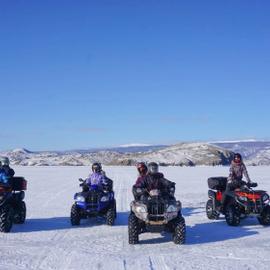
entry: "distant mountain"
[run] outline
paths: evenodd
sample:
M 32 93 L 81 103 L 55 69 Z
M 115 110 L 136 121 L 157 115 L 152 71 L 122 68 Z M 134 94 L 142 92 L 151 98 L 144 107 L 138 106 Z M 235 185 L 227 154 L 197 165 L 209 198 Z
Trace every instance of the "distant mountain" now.
M 182 143 L 177 145 L 169 146 L 160 145 L 156 146 L 132 146 L 112 148 L 107 150 L 85 150 L 63 151 L 33 152 L 26 150 L 16 150 L 0 153 L 2 155 L 8 156 L 10 159 L 12 164 L 28 166 L 56 166 L 63 165 L 74 166 L 89 165 L 94 162 L 101 162 L 102 164 L 113 165 L 131 165 L 135 164 L 139 161 L 144 161 L 148 162 L 153 161 L 157 162 L 162 165 L 188 166 L 205 165 L 225 165 L 229 164 L 233 154 L 232 152 L 217 146 L 204 143 Z
M 108 150 L 114 151 L 122 153 L 130 153 L 145 152 L 158 150 L 163 149 L 169 146 L 167 145 L 128 145 L 124 146 L 121 146 L 113 148 L 107 149 Z
M 19 148 L 12 150 L 13 153 L 17 153 L 26 154 L 32 153 L 32 152 L 24 148 Z
M 268 141 L 236 141 L 232 142 L 222 142 L 212 143 L 217 146 L 222 147 L 231 151 L 241 153 L 247 165 L 270 165 L 270 142 Z
M 167 145 L 146 145 L 140 144 L 142 145 L 136 144 L 131 144 L 127 145 L 124 145 L 116 147 L 104 148 L 96 148 L 81 150 L 77 150 L 69 151 L 70 152 L 87 153 L 91 153 L 103 151 L 110 151 L 122 153 L 129 153 L 144 152 L 161 149 L 162 149 L 169 146 Z M 68 151 L 63 151 L 63 152 L 67 152 Z

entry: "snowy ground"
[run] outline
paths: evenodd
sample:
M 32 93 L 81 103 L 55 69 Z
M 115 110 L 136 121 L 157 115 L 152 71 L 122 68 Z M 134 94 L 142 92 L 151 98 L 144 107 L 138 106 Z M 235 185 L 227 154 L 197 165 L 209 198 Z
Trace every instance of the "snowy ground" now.
M 70 208 L 73 202 L 73 194 L 79 190 L 77 178 L 87 176 L 89 168 L 85 167 L 15 167 L 16 175 L 23 175 L 28 181 L 28 188 L 26 196 L 27 211 L 27 219 L 24 225 L 14 225 L 10 234 L 0 234 L 0 270 L 29 269 L 111 269 L 151 269 L 269 269 L 270 259 L 270 228 L 260 226 L 255 218 L 249 218 L 242 221 L 239 227 L 228 227 L 223 218 L 217 221 L 207 220 L 205 213 L 205 203 L 207 199 L 207 184 L 206 179 L 211 176 L 228 175 L 228 167 L 166 167 L 161 169 L 167 178 L 177 183 L 176 197 L 182 201 L 183 209 L 187 227 L 187 243 L 181 247 L 172 243 L 170 234 L 146 234 L 140 235 L 140 245 L 130 246 L 128 242 L 127 224 L 129 204 L 132 199 L 131 187 L 136 177 L 136 169 L 132 167 L 105 167 L 108 176 L 114 179 L 114 186 L 117 202 L 118 218 L 115 226 L 109 227 L 100 220 L 85 220 L 80 227 L 71 227 L 69 220 Z M 270 167 L 250 167 L 248 170 L 253 181 L 258 181 L 260 189 L 270 190 Z

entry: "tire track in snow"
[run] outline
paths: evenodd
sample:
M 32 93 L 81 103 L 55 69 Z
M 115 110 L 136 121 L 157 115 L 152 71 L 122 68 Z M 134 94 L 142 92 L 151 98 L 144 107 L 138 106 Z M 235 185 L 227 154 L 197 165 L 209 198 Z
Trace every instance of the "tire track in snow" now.
M 148 260 L 149 258 L 149 264 L 150 270 L 155 270 L 153 266 L 153 263 L 151 258 L 149 255 Z
M 159 256 L 153 255 L 148 257 L 150 270 L 154 270 L 158 269 L 165 270 L 170 270 L 170 269 L 166 263 L 164 258 L 165 257 L 161 255 Z

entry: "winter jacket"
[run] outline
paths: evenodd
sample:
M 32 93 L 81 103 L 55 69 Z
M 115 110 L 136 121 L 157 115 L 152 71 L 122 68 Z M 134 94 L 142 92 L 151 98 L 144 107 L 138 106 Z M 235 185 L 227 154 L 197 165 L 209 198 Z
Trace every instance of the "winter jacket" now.
M 252 182 L 251 181 L 248 174 L 246 167 L 243 162 L 237 163 L 233 161 L 231 163 L 228 180 L 230 182 L 235 182 L 242 181 L 243 175 L 244 175 L 247 181 L 250 182 Z
M 5 171 L 6 175 L 9 177 L 13 177 L 15 173 L 13 169 L 6 165 L 2 166 L 1 169 Z
M 139 177 L 138 177 L 134 186 L 136 187 L 140 187 L 142 182 L 143 182 L 146 176 L 146 174 L 142 174 L 144 175 L 139 175 Z
M 6 172 L 2 167 L 0 170 L 0 184 L 9 184 L 9 182 L 10 178 Z
M 94 172 L 95 173 L 90 174 L 88 178 L 86 180 L 86 184 L 91 185 L 89 186 L 93 185 L 97 185 L 101 187 L 108 182 L 105 180 L 107 180 L 106 176 L 102 173 L 98 173 Z
M 161 173 L 149 173 L 145 176 L 143 176 L 138 182 L 138 178 L 135 185 L 137 188 L 141 188 L 145 189 L 149 192 L 154 189 L 157 189 L 163 191 L 161 192 L 166 192 L 170 189 L 168 188 L 175 185 L 176 184 L 164 178 L 164 175 Z

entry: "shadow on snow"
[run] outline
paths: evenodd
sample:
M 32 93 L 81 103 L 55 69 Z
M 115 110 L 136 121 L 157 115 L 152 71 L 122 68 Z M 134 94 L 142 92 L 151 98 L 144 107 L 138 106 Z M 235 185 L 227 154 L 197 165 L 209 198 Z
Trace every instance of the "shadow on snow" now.
M 202 213 L 205 213 L 205 207 L 184 207 L 186 208 L 182 208 L 182 213 L 184 217 L 186 217 Z
M 211 221 L 204 223 L 198 223 L 193 226 L 186 226 L 186 245 L 190 245 L 210 243 L 241 238 L 257 234 L 259 233 L 250 227 L 258 224 L 257 220 L 248 218 L 249 219 L 242 220 L 238 227 L 232 227 L 227 225 L 224 219 L 222 219 L 215 221 Z M 96 217 L 81 220 L 81 225 L 77 226 L 72 226 L 70 222 L 70 217 L 53 217 L 49 218 L 27 218 L 25 224 L 14 225 L 11 231 L 13 233 L 19 233 L 23 232 L 25 233 L 43 231 L 48 231 L 72 229 L 76 229 L 80 228 L 87 229 L 92 227 L 104 225 L 110 228 L 106 223 L 105 219 L 101 217 Z M 172 233 L 161 233 L 158 237 L 153 235 L 153 238 L 149 239 L 141 239 L 145 237 L 140 234 L 140 244 L 154 244 L 170 242 L 172 241 Z M 128 227 L 128 220 L 129 212 L 118 212 L 115 224 L 111 227 L 124 226 Z M 197 208 L 184 208 L 183 213 L 184 217 L 190 216 L 196 214 L 201 213 L 203 209 Z
M 258 232 L 248 227 L 247 225 L 251 225 L 253 226 L 256 224 L 249 222 L 249 224 L 243 222 L 242 226 L 235 227 L 231 227 L 226 224 L 226 222 L 221 220 L 221 221 L 210 222 L 206 223 L 199 223 L 192 226 L 186 226 L 186 241 L 185 245 L 207 244 L 208 243 L 221 242 L 227 240 L 237 239 L 258 234 Z M 172 233 L 161 233 L 160 237 L 156 237 L 149 239 L 142 239 L 141 240 L 142 236 L 140 236 L 140 244 L 154 244 L 170 242 L 172 241 Z
M 240 225 L 238 227 L 228 226 L 225 220 L 221 220 L 219 221 L 214 221 L 206 223 L 199 223 L 192 226 L 187 226 L 186 231 L 187 238 L 186 244 L 190 245 L 199 244 L 218 242 L 228 240 L 237 239 L 258 234 L 258 232 L 246 226 L 245 222 L 241 221 Z M 248 225 L 256 225 L 251 223 Z
M 82 219 L 80 225 L 76 226 L 72 226 L 70 222 L 70 217 L 51 217 L 49 218 L 30 218 L 26 220 L 24 224 L 14 224 L 11 230 L 12 233 L 33 232 L 42 231 L 46 231 L 63 230 L 68 229 L 89 228 L 104 225 L 109 227 L 111 226 L 106 225 L 106 220 L 102 217 L 95 217 L 87 219 Z M 118 212 L 116 217 L 115 224 L 111 227 L 120 226 L 127 226 L 128 212 Z

